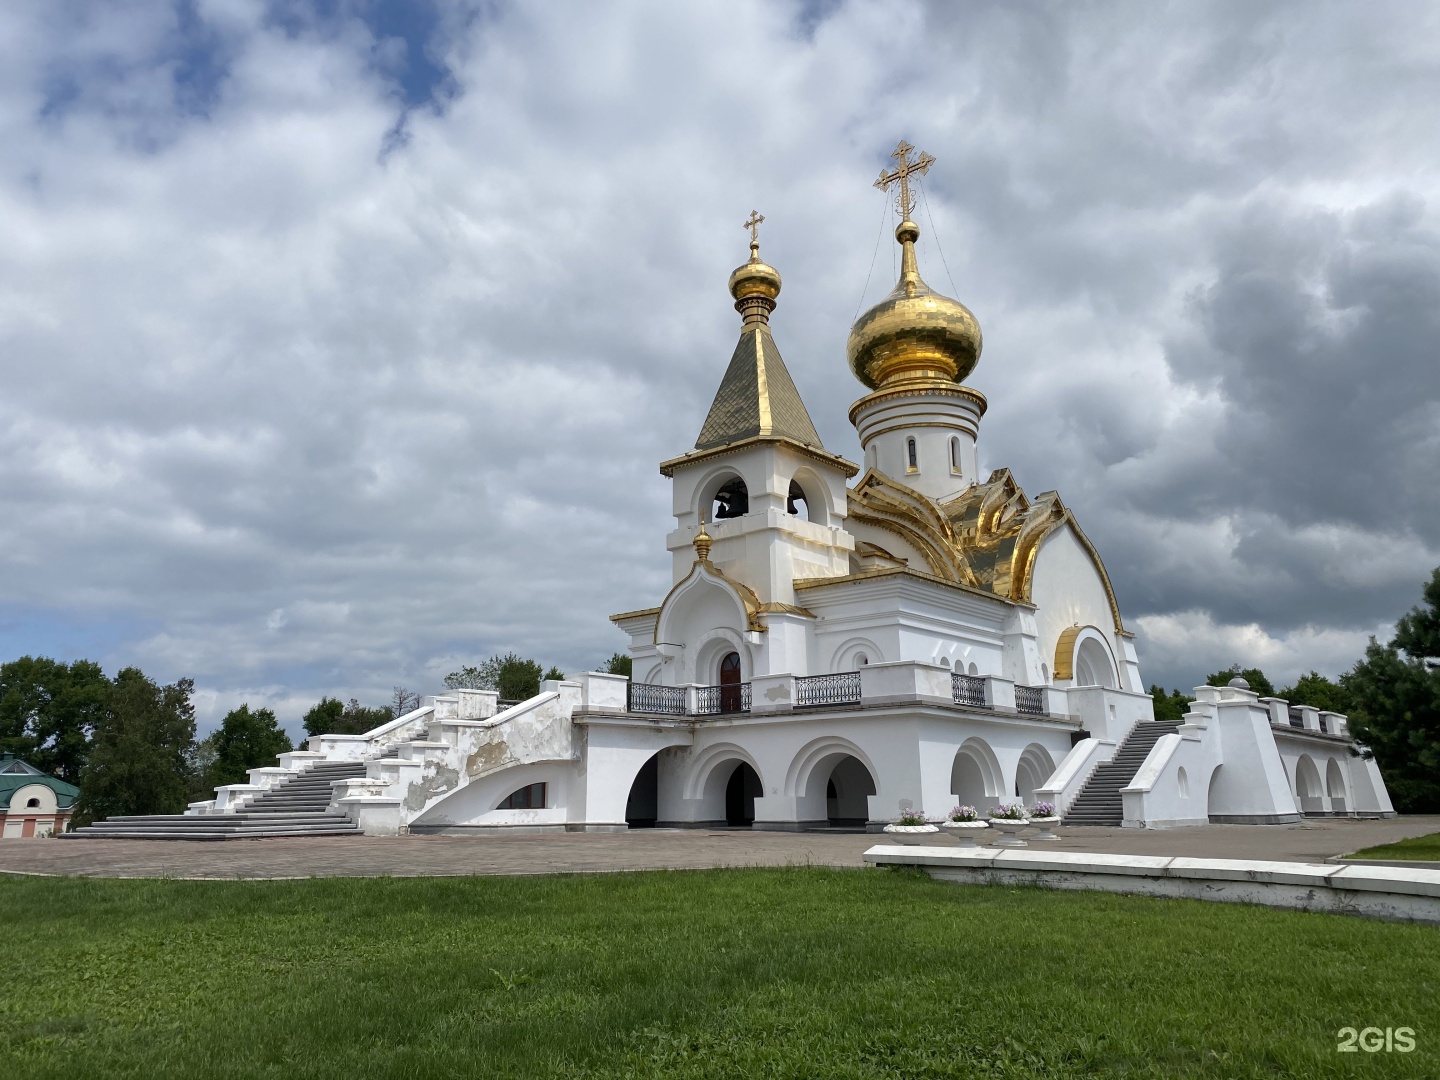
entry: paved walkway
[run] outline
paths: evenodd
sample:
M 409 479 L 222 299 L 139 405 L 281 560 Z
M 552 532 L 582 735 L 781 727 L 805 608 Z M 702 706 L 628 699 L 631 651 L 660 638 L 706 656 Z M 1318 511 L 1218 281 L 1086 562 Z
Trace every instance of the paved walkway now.
M 122 840 L 0 840 L 0 873 L 139 878 L 287 878 L 352 876 L 424 876 L 505 875 L 808 864 L 861 867 L 863 851 L 885 839 L 875 834 L 813 832 L 803 833 L 691 830 L 639 830 L 609 834 L 557 833 L 468 837 L 316 837 L 214 842 Z M 1440 816 L 1412 816 L 1384 821 L 1312 819 L 1295 826 L 1215 826 L 1159 831 L 1093 827 L 1061 828 L 1059 842 L 1033 845 L 1036 849 L 1130 854 L 1314 862 L 1361 848 L 1440 831 Z

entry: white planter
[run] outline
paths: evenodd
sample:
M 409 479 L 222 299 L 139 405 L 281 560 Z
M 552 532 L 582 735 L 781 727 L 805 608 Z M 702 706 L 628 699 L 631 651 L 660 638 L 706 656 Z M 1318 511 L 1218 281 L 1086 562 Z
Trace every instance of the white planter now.
M 979 831 L 989 827 L 986 821 L 980 821 L 946 821 L 941 823 L 940 827 L 943 833 L 951 837 L 962 848 L 977 848 L 976 837 Z
M 912 845 L 932 843 L 938 838 L 939 830 L 935 825 L 931 824 L 912 826 L 893 824 L 887 824 L 883 831 L 899 843 Z
M 1000 838 L 994 841 L 993 846 L 1002 847 L 1019 847 L 1028 846 L 1026 841 L 1019 839 L 1018 833 L 1029 826 L 1031 822 L 1027 819 L 1005 819 L 991 817 L 988 822 L 989 827 L 997 830 L 1003 834 Z
M 1039 833 L 1029 839 L 1041 841 L 1047 841 L 1060 839 L 1053 829 L 1061 823 L 1061 819 L 1058 815 L 1049 817 L 1037 817 L 1030 819 L 1030 823 L 1040 829 Z

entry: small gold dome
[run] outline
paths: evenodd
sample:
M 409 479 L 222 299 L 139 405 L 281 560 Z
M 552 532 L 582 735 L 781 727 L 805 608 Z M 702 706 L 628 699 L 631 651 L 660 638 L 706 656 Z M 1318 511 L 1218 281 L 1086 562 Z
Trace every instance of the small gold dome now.
M 896 238 L 903 248 L 900 282 L 887 297 L 864 313 L 852 327 L 847 346 L 849 365 L 857 378 L 870 389 L 891 388 L 904 384 L 960 383 L 974 370 L 982 349 L 982 334 L 976 318 L 964 305 L 929 288 L 919 276 L 914 248 L 920 230 L 908 219 L 896 229 Z
M 759 242 L 753 239 L 750 244 L 751 256 L 748 262 L 735 269 L 730 276 L 728 288 L 735 300 L 735 306 L 748 322 L 753 320 L 768 321 L 768 315 L 775 307 L 775 300 L 781 289 L 781 277 L 777 270 L 759 259 Z

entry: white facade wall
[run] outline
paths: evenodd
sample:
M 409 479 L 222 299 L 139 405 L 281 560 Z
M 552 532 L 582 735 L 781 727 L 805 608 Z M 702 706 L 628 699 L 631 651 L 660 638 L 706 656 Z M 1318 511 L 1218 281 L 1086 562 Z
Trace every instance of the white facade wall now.
M 946 500 L 979 481 L 976 448 L 981 409 L 977 402 L 965 396 L 943 393 L 896 396 L 885 395 L 856 409 L 853 416 L 863 451 L 865 469 L 879 471 L 936 500 Z M 915 447 L 915 465 L 911 467 L 909 443 L 913 440 Z
M 1075 685 L 1073 680 L 1057 680 L 1055 673 L 1056 646 L 1065 631 L 1073 627 L 1096 627 L 1113 674 L 1115 688 L 1144 693 L 1145 688 L 1139 681 L 1138 664 L 1132 667 L 1133 645 L 1126 651 L 1128 640 L 1116 634 L 1114 618 L 1100 570 L 1067 523 L 1054 530 L 1042 543 L 1036 556 L 1030 597 L 1035 608 L 1038 654 L 1043 667 L 1035 682 L 1052 681 L 1057 685 Z

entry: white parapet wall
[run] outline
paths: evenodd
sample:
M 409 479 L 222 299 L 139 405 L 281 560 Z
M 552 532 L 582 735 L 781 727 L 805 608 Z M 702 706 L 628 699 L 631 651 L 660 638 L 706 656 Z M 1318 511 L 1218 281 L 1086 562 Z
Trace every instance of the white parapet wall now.
M 863 854 L 870 865 L 917 866 L 936 879 L 963 884 L 1026 884 L 1066 890 L 1092 890 L 1226 902 L 1249 903 L 1299 910 L 1366 916 L 1379 919 L 1440 925 L 1440 870 L 1349 864 L 1321 864 L 981 848 L 973 849 L 888 845 L 876 845 Z

